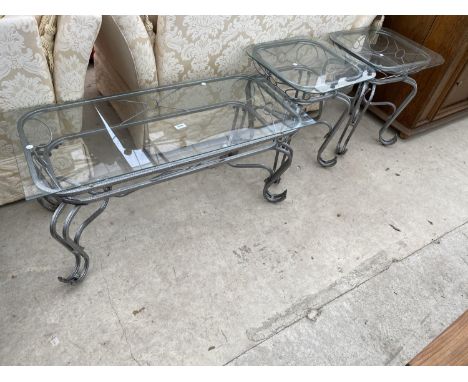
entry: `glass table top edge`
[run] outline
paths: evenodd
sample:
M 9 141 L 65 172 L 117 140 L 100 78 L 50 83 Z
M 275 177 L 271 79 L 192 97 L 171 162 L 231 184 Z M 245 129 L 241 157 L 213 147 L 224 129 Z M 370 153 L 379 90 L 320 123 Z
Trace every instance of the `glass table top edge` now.
M 351 54 L 353 60 L 358 61 L 355 63 L 333 50 L 333 46 L 327 42 L 306 37 L 298 37 L 296 38 L 292 38 L 270 41 L 262 43 L 249 45 L 245 50 L 251 59 L 264 68 L 272 73 L 279 79 L 296 90 L 311 94 L 320 95 L 338 91 L 341 89 L 356 83 L 364 82 L 375 77 L 376 73 L 374 67 L 369 65 Z M 357 62 L 358 63 L 366 67 L 368 75 L 364 77 L 364 71 L 360 68 L 362 80 L 350 83 L 324 91 L 319 91 L 315 86 L 303 86 L 287 79 L 273 66 L 272 66 L 255 52 L 260 49 L 264 49 L 269 47 L 284 46 L 295 43 L 302 43 L 319 46 L 324 51 L 328 53 L 337 59 L 342 60 L 351 66 L 356 67 Z
M 96 102 L 110 101 L 132 96 L 173 89 L 179 89 L 189 86 L 206 83 L 240 79 L 248 81 L 252 80 L 266 91 L 271 92 L 278 102 L 282 101 L 282 107 L 298 117 L 300 122 L 297 126 L 290 127 L 285 125 L 286 131 L 269 135 L 238 144 L 234 144 L 224 149 L 219 149 L 186 158 L 178 161 L 170 162 L 168 167 L 179 167 L 192 160 L 202 161 L 215 155 L 221 155 L 226 152 L 232 151 L 251 146 L 260 145 L 282 136 L 289 136 L 301 128 L 313 124 L 314 120 L 305 118 L 296 111 L 290 103 L 285 100 L 283 95 L 277 92 L 261 75 L 241 75 L 230 76 L 191 81 L 153 88 L 121 93 L 113 95 L 67 102 L 59 105 L 55 104 L 41 106 L 33 109 L 29 108 L 24 111 L 17 123 L 17 129 L 22 150 L 28 167 L 29 173 L 38 192 L 26 199 L 33 199 L 47 195 L 69 196 L 120 182 L 120 177 L 129 180 L 164 171 L 165 165 L 142 168 L 123 174 L 116 175 L 100 180 L 70 188 L 51 188 L 49 184 L 42 181 L 38 175 L 36 167 L 33 163 L 30 150 L 26 147 L 30 144 L 23 131 L 23 125 L 28 119 L 41 112 L 58 111 L 65 110 L 92 104 Z
M 136 170 L 127 174 L 123 174 L 117 175 L 88 184 L 79 186 L 74 188 L 64 189 L 52 189 L 39 179 L 35 168 L 31 165 L 30 169 L 33 180 L 35 179 L 34 184 L 37 187 L 47 195 L 55 195 L 65 197 L 72 196 L 121 183 L 122 180 L 129 181 L 154 174 L 163 173 L 164 171 L 205 160 L 227 153 L 263 144 L 267 142 L 273 142 L 274 139 L 284 136 L 289 136 L 295 133 L 302 128 L 312 125 L 316 123 L 315 119 L 310 118 L 308 123 L 289 131 L 286 133 L 279 133 L 238 144 L 230 146 L 224 149 L 217 149 L 212 151 L 169 163 L 164 165 L 144 168 Z M 27 198 L 28 200 L 35 199 L 45 195 L 37 195 L 33 197 Z M 30 165 L 28 160 L 28 166 Z
M 421 44 L 416 42 L 401 34 L 385 27 L 378 28 L 370 27 L 364 27 L 347 30 L 331 32 L 329 35 L 329 39 L 338 47 L 354 57 L 370 66 L 379 72 L 394 74 L 402 74 L 402 75 L 415 73 L 425 69 L 437 66 L 443 64 L 445 61 L 443 57 L 438 53 L 428 48 Z M 427 56 L 426 60 L 420 63 L 422 64 L 410 63 L 392 66 L 379 65 L 372 62 L 370 60 L 351 49 L 338 39 L 343 36 L 359 33 L 368 33 L 373 32 L 390 37 L 408 44 L 421 51 Z

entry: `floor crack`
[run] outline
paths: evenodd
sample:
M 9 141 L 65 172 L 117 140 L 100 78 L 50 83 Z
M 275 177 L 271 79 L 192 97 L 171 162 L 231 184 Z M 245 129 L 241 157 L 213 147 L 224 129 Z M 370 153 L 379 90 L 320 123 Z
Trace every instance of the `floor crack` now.
M 127 343 L 129 350 L 130 355 L 133 360 L 137 365 L 141 366 L 141 364 L 136 358 L 133 353 L 131 344 L 130 343 L 127 336 L 127 332 L 125 327 L 122 322 L 115 306 L 113 302 L 111 297 L 109 288 L 108 283 L 104 275 L 102 268 L 102 261 L 100 261 L 101 275 L 106 287 L 108 300 L 112 310 L 120 326 L 126 343 Z
M 419 248 L 411 252 L 407 255 L 398 259 L 393 259 L 379 271 L 373 275 L 358 283 L 349 289 L 329 300 L 321 305 L 313 308 L 321 313 L 322 309 L 339 298 L 353 291 L 369 281 L 380 275 L 389 269 L 393 264 L 401 262 L 411 257 L 430 245 L 436 245 L 433 239 Z M 271 335 L 259 341 L 224 364 L 225 367 L 243 355 L 260 345 L 266 341 L 302 320 L 305 319 L 310 310 L 309 308 L 300 316 L 288 324 L 281 327 L 271 333 Z M 437 241 L 468 223 L 468 221 L 466 221 L 461 224 L 444 233 L 435 239 Z

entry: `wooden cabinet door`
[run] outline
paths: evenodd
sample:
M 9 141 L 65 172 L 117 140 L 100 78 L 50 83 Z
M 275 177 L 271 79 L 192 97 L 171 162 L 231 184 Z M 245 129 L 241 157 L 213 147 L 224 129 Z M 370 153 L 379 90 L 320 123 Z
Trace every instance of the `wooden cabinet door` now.
M 468 61 L 465 59 L 464 65 L 462 67 L 461 72 L 455 81 L 449 92 L 438 111 L 434 119 L 442 118 L 445 116 L 468 108 Z
M 418 82 L 418 93 L 427 94 L 426 104 L 422 105 L 414 127 L 418 127 L 429 122 L 435 121 L 448 115 L 449 108 L 442 112 L 443 106 L 450 91 L 451 92 L 456 81 L 467 61 L 468 40 L 468 16 L 438 16 L 431 28 L 431 32 L 425 39 L 425 45 L 429 48 L 434 50 L 443 56 L 446 62 L 438 67 L 420 72 L 414 77 Z M 419 76 L 425 77 L 419 81 Z
M 393 126 L 406 135 L 412 135 L 416 130 L 421 131 L 436 123 L 441 124 L 443 118 L 468 108 L 466 81 L 467 71 L 466 67 L 468 46 L 468 16 L 387 16 L 384 23 L 385 26 L 396 31 L 438 53 L 446 60 L 443 65 L 421 71 L 413 76 L 419 86 L 415 97 L 394 123 Z M 410 90 L 408 86 L 400 83 L 379 86 L 375 97 L 375 101 L 389 101 L 400 104 Z M 388 107 L 370 109 L 382 118 L 386 118 L 389 112 Z

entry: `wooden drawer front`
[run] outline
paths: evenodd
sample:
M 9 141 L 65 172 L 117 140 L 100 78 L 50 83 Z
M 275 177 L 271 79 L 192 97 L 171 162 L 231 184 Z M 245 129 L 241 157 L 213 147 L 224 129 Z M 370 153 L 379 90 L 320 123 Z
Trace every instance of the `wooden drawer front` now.
M 468 63 L 465 63 L 461 73 L 456 80 L 442 105 L 442 108 L 453 106 L 457 104 L 468 100 Z

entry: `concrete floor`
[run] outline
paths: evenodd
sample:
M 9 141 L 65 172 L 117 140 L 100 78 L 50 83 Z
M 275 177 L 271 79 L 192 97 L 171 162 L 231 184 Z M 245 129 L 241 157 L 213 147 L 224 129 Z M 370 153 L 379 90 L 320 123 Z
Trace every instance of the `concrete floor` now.
M 85 282 L 73 288 L 59 283 L 55 277 L 71 271 L 72 259 L 48 234 L 49 213 L 33 202 L 20 202 L 0 207 L 0 364 L 106 365 L 239 364 L 404 364 L 468 307 L 468 225 L 468 119 L 461 120 L 434 132 L 384 148 L 375 141 L 379 124 L 372 116 L 365 116 L 347 152 L 333 169 L 320 168 L 314 160 L 324 132 L 318 128 L 305 129 L 293 140 L 294 161 L 279 187 L 288 187 L 288 198 L 279 205 L 268 204 L 261 196 L 263 171 L 220 167 L 149 188 L 125 198 L 112 200 L 107 210 L 84 233 L 82 241 L 91 256 L 91 269 Z M 339 109 L 331 104 L 327 112 L 335 118 Z M 265 154 L 264 161 L 273 160 Z

